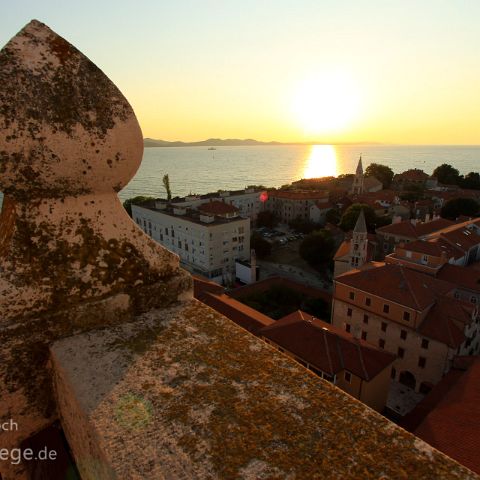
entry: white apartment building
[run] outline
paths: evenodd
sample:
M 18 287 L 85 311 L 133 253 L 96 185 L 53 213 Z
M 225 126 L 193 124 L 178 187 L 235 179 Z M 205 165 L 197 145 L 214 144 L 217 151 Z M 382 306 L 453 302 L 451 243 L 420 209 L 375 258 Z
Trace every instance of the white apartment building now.
M 229 283 L 235 279 L 235 260 L 250 260 L 250 218 L 239 217 L 239 209 L 224 202 L 216 200 L 201 204 L 196 208 L 187 207 L 183 204 L 169 204 L 164 201 L 153 201 L 144 203 L 140 205 L 132 205 L 132 215 L 134 220 L 148 235 L 171 251 L 179 255 L 182 266 L 193 273 L 199 274 L 218 282 Z

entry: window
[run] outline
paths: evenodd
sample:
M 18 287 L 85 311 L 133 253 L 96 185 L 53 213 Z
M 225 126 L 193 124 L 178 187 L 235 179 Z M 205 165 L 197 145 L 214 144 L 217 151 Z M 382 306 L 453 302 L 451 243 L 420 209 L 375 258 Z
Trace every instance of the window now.
M 399 358 L 404 358 L 405 350 L 403 348 L 399 347 L 398 349 L 398 353 L 397 354 Z
M 380 340 L 379 338 L 379 347 L 383 349 L 384 347 L 385 349 L 385 340 L 381 338 Z
M 381 325 L 381 330 L 384 332 L 386 332 L 387 328 L 387 324 L 386 322 L 382 322 Z
M 425 368 L 426 364 L 426 358 L 424 357 L 419 357 L 418 364 L 419 367 L 421 368 Z
M 370 317 L 366 314 L 364 314 L 363 318 L 363 322 L 364 324 L 368 324 L 369 318 Z
M 393 366 L 392 368 L 391 373 L 391 378 L 394 379 L 395 379 L 396 375 L 396 370 Z
M 178 240 L 178 248 L 181 248 L 181 242 L 182 241 Z
M 410 321 L 410 312 L 404 311 L 403 314 L 403 320 L 408 321 Z
M 347 323 L 346 325 L 345 323 L 345 328 L 346 332 L 350 333 L 351 329 L 351 325 Z
M 430 342 L 426 339 L 422 339 L 421 346 L 421 348 L 426 349 L 428 349 L 429 343 Z
M 349 308 L 347 310 L 347 316 L 350 317 L 352 316 L 352 310 L 353 309 Z
M 457 291 L 455 291 L 454 296 L 454 298 L 459 299 L 460 297 L 459 292 Z
M 356 299 L 355 298 L 355 293 L 353 292 L 349 292 L 349 298 L 352 300 Z
M 362 340 L 367 340 L 367 333 L 366 331 L 362 331 L 362 332 L 361 336 Z
M 389 313 L 389 306 L 388 304 L 384 304 L 383 307 L 383 312 L 385 313 Z
M 473 295 L 470 299 L 470 302 L 474 304 L 478 303 L 477 302 L 477 298 L 474 296 Z
M 365 300 L 365 304 L 366 306 L 370 306 L 371 304 L 371 298 L 367 297 Z
M 401 330 L 400 334 L 400 338 L 403 340 L 406 340 L 407 336 L 407 331 L 405 330 Z
M 351 383 L 351 373 L 346 371 L 344 373 L 344 378 L 346 382 Z

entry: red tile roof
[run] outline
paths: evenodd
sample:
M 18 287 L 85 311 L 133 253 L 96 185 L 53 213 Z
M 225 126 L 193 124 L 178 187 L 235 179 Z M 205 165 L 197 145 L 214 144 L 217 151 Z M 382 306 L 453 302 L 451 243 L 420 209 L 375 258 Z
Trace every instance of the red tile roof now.
M 448 297 L 439 297 L 422 322 L 419 326 L 417 330 L 423 336 L 434 339 L 447 345 L 452 348 L 458 348 L 465 340 L 465 326 L 471 324 L 472 320 L 473 305 Z
M 194 284 L 194 297 L 228 318 L 252 333 L 256 333 L 259 329 L 271 324 L 274 320 L 252 308 L 224 294 L 225 289 L 220 285 L 197 276 L 193 276 Z
M 441 218 L 424 223 L 418 222 L 415 226 L 408 220 L 388 225 L 381 227 L 376 230 L 378 233 L 402 236 L 408 238 L 415 239 L 432 233 L 454 224 L 452 221 Z
M 456 259 L 461 258 L 464 254 L 460 249 L 454 246 L 442 239 L 438 238 L 430 241 L 420 240 L 414 241 L 406 244 L 401 248 L 405 250 L 433 256 L 440 257 L 445 254 L 447 259 L 452 258 L 452 257 Z M 399 248 L 397 246 L 396 252 Z
M 437 449 L 474 471 L 480 473 L 480 377 L 480 360 L 477 356 L 469 369 L 460 376 L 451 377 L 447 376 L 429 395 L 434 395 L 432 402 L 434 407 L 414 432 L 419 437 Z M 443 381 L 448 385 L 442 385 Z
M 199 206 L 198 210 L 203 213 L 219 215 L 236 213 L 240 210 L 234 206 L 221 201 L 210 201 L 212 202 L 205 203 Z
M 421 311 L 433 305 L 437 296 L 446 294 L 454 289 L 454 285 L 450 283 L 396 264 L 377 263 L 374 268 L 368 268 L 372 265 L 366 264 L 366 268 L 352 270 L 336 277 L 336 282 L 364 291 L 393 302 Z
M 460 287 L 480 293 L 480 270 L 473 268 L 467 268 L 450 264 L 445 264 L 437 274 L 437 278 L 451 282 Z
M 362 340 L 356 339 L 346 332 L 327 323 L 317 319 L 302 311 L 297 311 L 260 330 L 259 335 L 269 339 L 286 350 L 326 373 L 333 375 L 346 370 L 363 379 L 369 381 L 395 360 L 395 355 L 373 346 Z
M 202 302 L 236 323 L 243 328 L 255 334 L 262 328 L 271 324 L 274 323 L 274 320 L 252 308 L 224 294 L 218 295 L 211 293 L 206 293 L 203 298 Z
M 300 191 L 278 190 L 272 190 L 268 192 L 270 198 L 281 198 L 297 200 L 312 200 L 323 199 L 329 196 L 329 192 L 325 190 L 319 191 L 315 190 L 307 191 Z

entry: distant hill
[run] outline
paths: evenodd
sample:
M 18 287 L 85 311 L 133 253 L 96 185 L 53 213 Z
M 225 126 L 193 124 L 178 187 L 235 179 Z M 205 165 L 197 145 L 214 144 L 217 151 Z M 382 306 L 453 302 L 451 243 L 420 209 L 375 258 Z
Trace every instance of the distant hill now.
M 144 147 L 177 147 L 200 146 L 210 147 L 225 146 L 250 146 L 273 145 L 300 145 L 329 144 L 331 143 L 319 142 L 290 142 L 286 143 L 273 141 L 269 142 L 264 142 L 251 139 L 221 139 L 211 138 L 206 140 L 194 142 L 171 141 L 159 140 L 148 138 L 144 138 Z M 341 144 L 346 145 L 375 145 L 380 143 L 372 142 L 333 142 L 337 145 Z
M 270 145 L 282 145 L 282 142 L 263 142 L 252 139 L 218 139 L 212 138 L 202 141 L 192 142 L 170 141 L 159 140 L 148 138 L 144 138 L 144 147 L 171 147 L 194 146 L 247 146 Z

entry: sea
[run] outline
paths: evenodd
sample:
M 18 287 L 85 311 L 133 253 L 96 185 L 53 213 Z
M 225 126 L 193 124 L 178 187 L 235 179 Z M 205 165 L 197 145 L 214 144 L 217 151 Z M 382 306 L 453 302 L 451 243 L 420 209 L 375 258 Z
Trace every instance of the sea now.
M 437 166 L 447 162 L 458 169 L 461 174 L 480 170 L 480 146 L 436 146 L 360 145 L 286 145 L 276 146 L 262 145 L 260 146 L 221 146 L 210 149 L 206 147 L 161 147 L 145 148 L 141 165 L 135 176 L 119 194 L 121 200 L 140 195 L 159 197 L 165 197 L 166 193 L 162 181 L 164 175 L 168 173 L 173 196 L 182 196 L 190 194 L 202 194 L 222 190 L 241 189 L 249 185 L 263 185 L 267 187 L 278 187 L 300 179 L 354 173 L 360 156 L 365 169 L 370 163 L 378 163 L 390 166 L 396 174 L 411 168 L 420 168 L 430 175 Z

